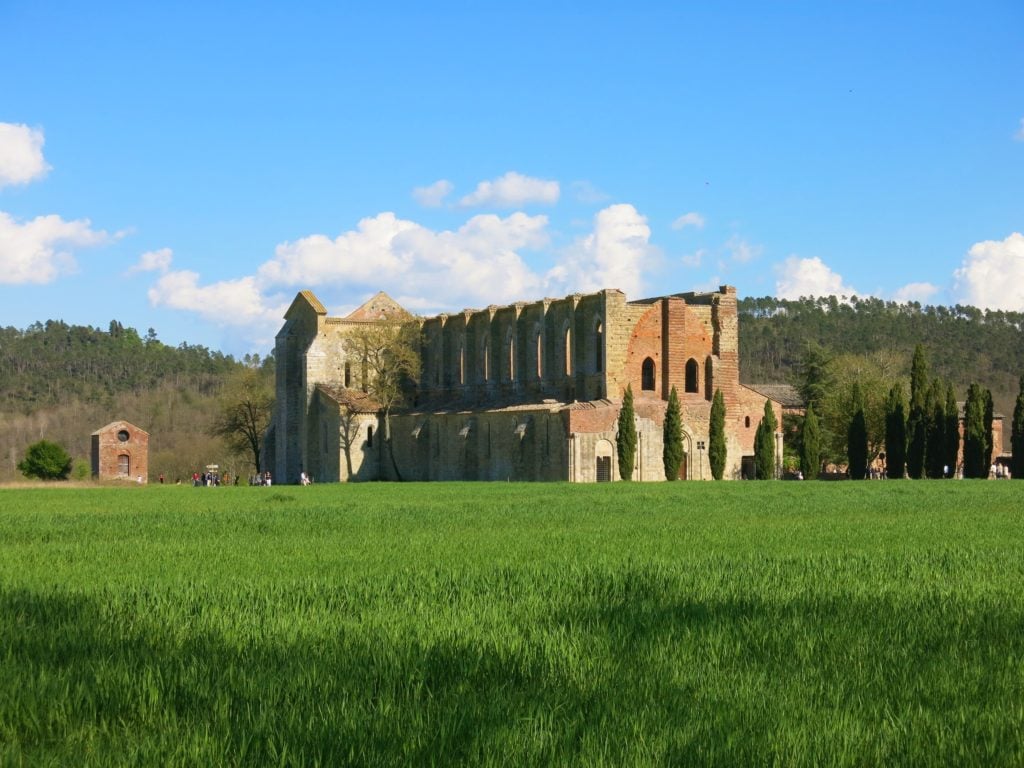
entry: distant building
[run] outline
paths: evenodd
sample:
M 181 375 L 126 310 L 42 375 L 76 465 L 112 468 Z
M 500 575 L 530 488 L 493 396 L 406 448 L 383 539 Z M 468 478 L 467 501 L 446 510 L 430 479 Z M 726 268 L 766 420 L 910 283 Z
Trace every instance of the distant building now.
M 416 318 L 382 292 L 345 318 L 333 317 L 309 290 L 298 293 L 275 340 L 277 393 L 274 418 L 265 440 L 266 464 L 274 467 L 276 482 L 296 483 L 304 471 L 322 482 L 353 479 L 606 481 L 619 479 L 615 448 L 618 415 L 627 385 L 633 388 L 638 436 L 635 480 L 664 480 L 662 449 L 665 411 L 671 388 L 676 388 L 681 405 L 684 457 L 679 479 L 711 479 L 707 450 L 710 410 L 714 392 L 721 389 L 726 407 L 727 478 L 739 478 L 752 473 L 754 436 L 766 402 L 771 402 L 781 426 L 782 407 L 776 400 L 739 383 L 736 293 L 730 285 L 709 293 L 681 293 L 634 301 L 615 289 Z M 345 339 L 366 323 L 418 322 L 421 334 L 422 372 L 409 406 L 391 416 L 393 460 L 382 453 L 384 425 L 377 405 L 362 391 L 365 372 L 346 350 Z M 776 434 L 777 461 L 782 457 L 782 431 Z
M 93 477 L 100 480 L 127 480 L 144 483 L 148 482 L 148 453 L 149 433 L 126 421 L 114 421 L 91 434 L 91 460 Z

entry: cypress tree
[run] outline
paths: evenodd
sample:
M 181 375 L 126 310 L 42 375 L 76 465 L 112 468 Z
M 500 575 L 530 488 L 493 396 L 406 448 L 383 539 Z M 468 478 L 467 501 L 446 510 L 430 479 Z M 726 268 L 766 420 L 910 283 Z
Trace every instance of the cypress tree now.
M 627 481 L 632 480 L 637 446 L 637 437 L 633 396 L 631 385 L 627 385 L 619 415 L 616 442 L 620 479 Z
M 907 470 L 909 477 L 918 479 L 924 476 L 926 452 L 928 415 L 926 405 L 929 382 L 928 366 L 922 345 L 918 344 L 915 348 L 912 364 L 911 379 L 911 399 L 907 430 L 908 435 Z
M 678 479 L 683 456 L 682 429 L 680 406 L 675 385 L 670 392 L 663 428 L 663 460 L 666 480 L 672 481 Z
M 727 452 L 724 429 L 726 412 L 723 396 L 720 389 L 716 389 L 713 399 L 710 416 L 709 431 L 708 457 L 712 475 L 715 480 L 721 480 L 724 474 Z
M 985 462 L 984 412 L 985 406 L 983 393 L 980 386 L 972 383 L 969 388 L 965 407 L 964 428 L 964 478 L 976 478 L 987 477 L 988 466 Z
M 945 452 L 944 465 L 947 477 L 955 477 L 959 458 L 960 442 L 960 431 L 959 408 L 953 386 L 949 384 L 946 391 L 944 441 L 945 439 Z
M 759 423 L 755 436 L 755 479 L 774 479 L 776 470 L 775 449 L 775 436 L 778 426 L 774 411 L 770 400 L 766 400 L 765 403 L 763 416 Z
M 805 479 L 816 479 L 820 470 L 820 445 L 821 439 L 818 421 L 813 409 L 813 405 L 809 403 L 804 419 L 802 433 L 802 442 L 800 459 L 801 465 L 801 471 Z
M 991 390 L 987 389 L 983 389 L 983 400 L 984 408 L 983 417 L 985 442 L 984 457 L 984 465 L 986 476 L 993 462 L 994 454 L 994 447 L 992 433 L 992 429 L 994 418 L 994 404 Z
M 853 389 L 853 415 L 848 430 L 848 470 L 851 479 L 860 480 L 865 479 L 867 468 L 867 433 L 863 399 L 859 384 L 855 382 Z
M 906 439 L 906 423 L 903 385 L 897 382 L 891 389 L 886 404 L 886 433 L 885 437 L 886 453 L 886 471 L 888 479 L 902 479 L 905 473 L 907 440 Z
M 946 426 L 945 419 L 945 401 L 943 389 L 941 384 L 937 378 L 929 389 L 926 410 L 928 416 L 926 444 L 926 477 L 936 479 L 943 477 L 943 468 L 946 456 L 945 433 Z
M 1015 479 L 1024 479 L 1024 375 L 1020 377 L 1019 393 L 1016 400 L 1011 428 L 1012 463 L 1011 477 Z

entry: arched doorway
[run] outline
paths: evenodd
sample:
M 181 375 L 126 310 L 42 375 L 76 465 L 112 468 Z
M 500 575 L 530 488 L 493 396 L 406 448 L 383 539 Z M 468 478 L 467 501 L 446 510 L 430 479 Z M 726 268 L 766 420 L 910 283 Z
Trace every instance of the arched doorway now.
M 610 482 L 612 479 L 612 457 L 614 453 L 614 448 L 609 440 L 599 440 L 595 448 L 595 473 L 597 482 Z

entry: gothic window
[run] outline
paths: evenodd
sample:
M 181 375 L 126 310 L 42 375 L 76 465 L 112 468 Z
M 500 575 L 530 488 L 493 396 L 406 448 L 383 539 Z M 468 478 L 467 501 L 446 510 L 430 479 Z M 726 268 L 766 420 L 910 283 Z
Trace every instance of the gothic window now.
M 373 427 L 370 425 L 367 429 L 367 447 L 373 447 Z
M 348 389 L 351 385 L 351 363 L 346 361 L 344 365 L 344 386 Z
M 690 393 L 698 393 L 698 364 L 696 360 L 692 358 L 686 362 L 685 377 L 685 392 Z
M 707 356 L 705 363 L 705 399 L 709 401 L 713 400 L 713 361 L 711 356 Z
M 465 382 L 465 350 L 464 343 L 460 343 L 458 365 L 458 383 L 462 386 Z
M 535 331 L 536 363 L 536 376 L 539 381 L 542 377 L 542 370 L 543 372 L 542 363 L 543 355 L 542 336 L 538 327 Z
M 652 358 L 648 357 L 642 362 L 641 390 L 654 391 L 656 378 L 655 371 L 655 364 Z
M 564 335 L 564 351 L 565 373 L 566 377 L 570 377 L 572 374 L 572 338 L 571 329 L 567 323 L 566 325 Z
M 598 320 L 595 330 L 595 371 L 599 373 L 603 371 L 603 324 Z
M 508 358 L 507 363 L 508 380 L 514 382 L 516 377 L 515 358 L 515 340 L 514 329 L 510 327 L 507 332 L 506 337 L 506 345 Z

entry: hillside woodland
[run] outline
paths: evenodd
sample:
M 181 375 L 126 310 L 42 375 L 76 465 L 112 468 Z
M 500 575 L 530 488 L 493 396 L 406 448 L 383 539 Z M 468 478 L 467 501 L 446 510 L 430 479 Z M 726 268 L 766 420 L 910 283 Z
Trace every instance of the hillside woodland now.
M 247 367 L 257 367 L 272 376 L 272 357 L 262 362 L 258 356 L 247 356 L 241 361 L 201 346 L 184 343 L 174 348 L 159 341 L 153 328 L 143 338 L 136 330 L 113 320 L 107 330 L 50 320 L 21 330 L 10 327 L 0 329 L 0 482 L 22 479 L 16 468 L 29 444 L 44 438 L 62 444 L 76 460 L 73 477 L 89 476 L 90 433 L 116 419 L 126 419 L 150 433 L 150 478 L 154 483 L 162 473 L 169 482 L 184 479 L 211 462 L 247 476 L 251 458 L 233 453 L 220 439 L 208 436 L 219 409 L 219 396 L 227 379 Z
M 957 399 L 965 401 L 970 384 L 977 383 L 992 391 L 995 411 L 1004 415 L 1004 450 L 1009 450 L 1010 421 L 1024 368 L 1024 313 L 984 310 L 969 306 L 924 306 L 915 302 L 903 304 L 872 298 L 841 299 L 834 297 L 785 300 L 768 297 L 743 299 L 739 302 L 741 379 L 745 383 L 789 383 L 802 387 L 809 363 L 824 356 L 834 361 L 839 374 L 858 379 L 866 398 L 884 401 L 892 381 L 899 380 L 909 393 L 911 363 L 916 345 L 923 346 L 933 377 L 952 385 Z
M 212 462 L 243 476 L 251 471 L 252 459 L 229 448 L 221 439 L 210 436 L 226 381 L 245 368 L 257 368 L 270 379 L 273 373 L 273 357 L 245 356 L 241 361 L 199 345 L 166 346 L 150 328 L 144 336 L 115 320 L 105 330 L 52 320 L 23 329 L 0 328 L 0 482 L 21 479 L 16 467 L 30 444 L 43 438 L 63 444 L 76 460 L 75 476 L 87 476 L 91 432 L 116 419 L 128 419 L 151 434 L 150 473 L 152 482 L 162 473 L 171 483 Z M 992 391 L 996 412 L 1006 415 L 1005 441 L 1009 441 L 1009 423 L 1024 366 L 1024 313 L 980 310 L 969 306 L 923 306 L 917 303 L 899 304 L 871 298 L 783 300 L 765 297 L 744 299 L 739 302 L 741 371 L 743 383 L 804 383 L 808 360 L 828 356 L 848 383 L 855 378 L 867 399 L 884 400 L 892 380 L 902 380 L 909 392 L 911 356 L 917 343 L 924 347 L 934 376 L 952 385 L 959 400 L 965 399 L 969 385 L 976 382 Z

